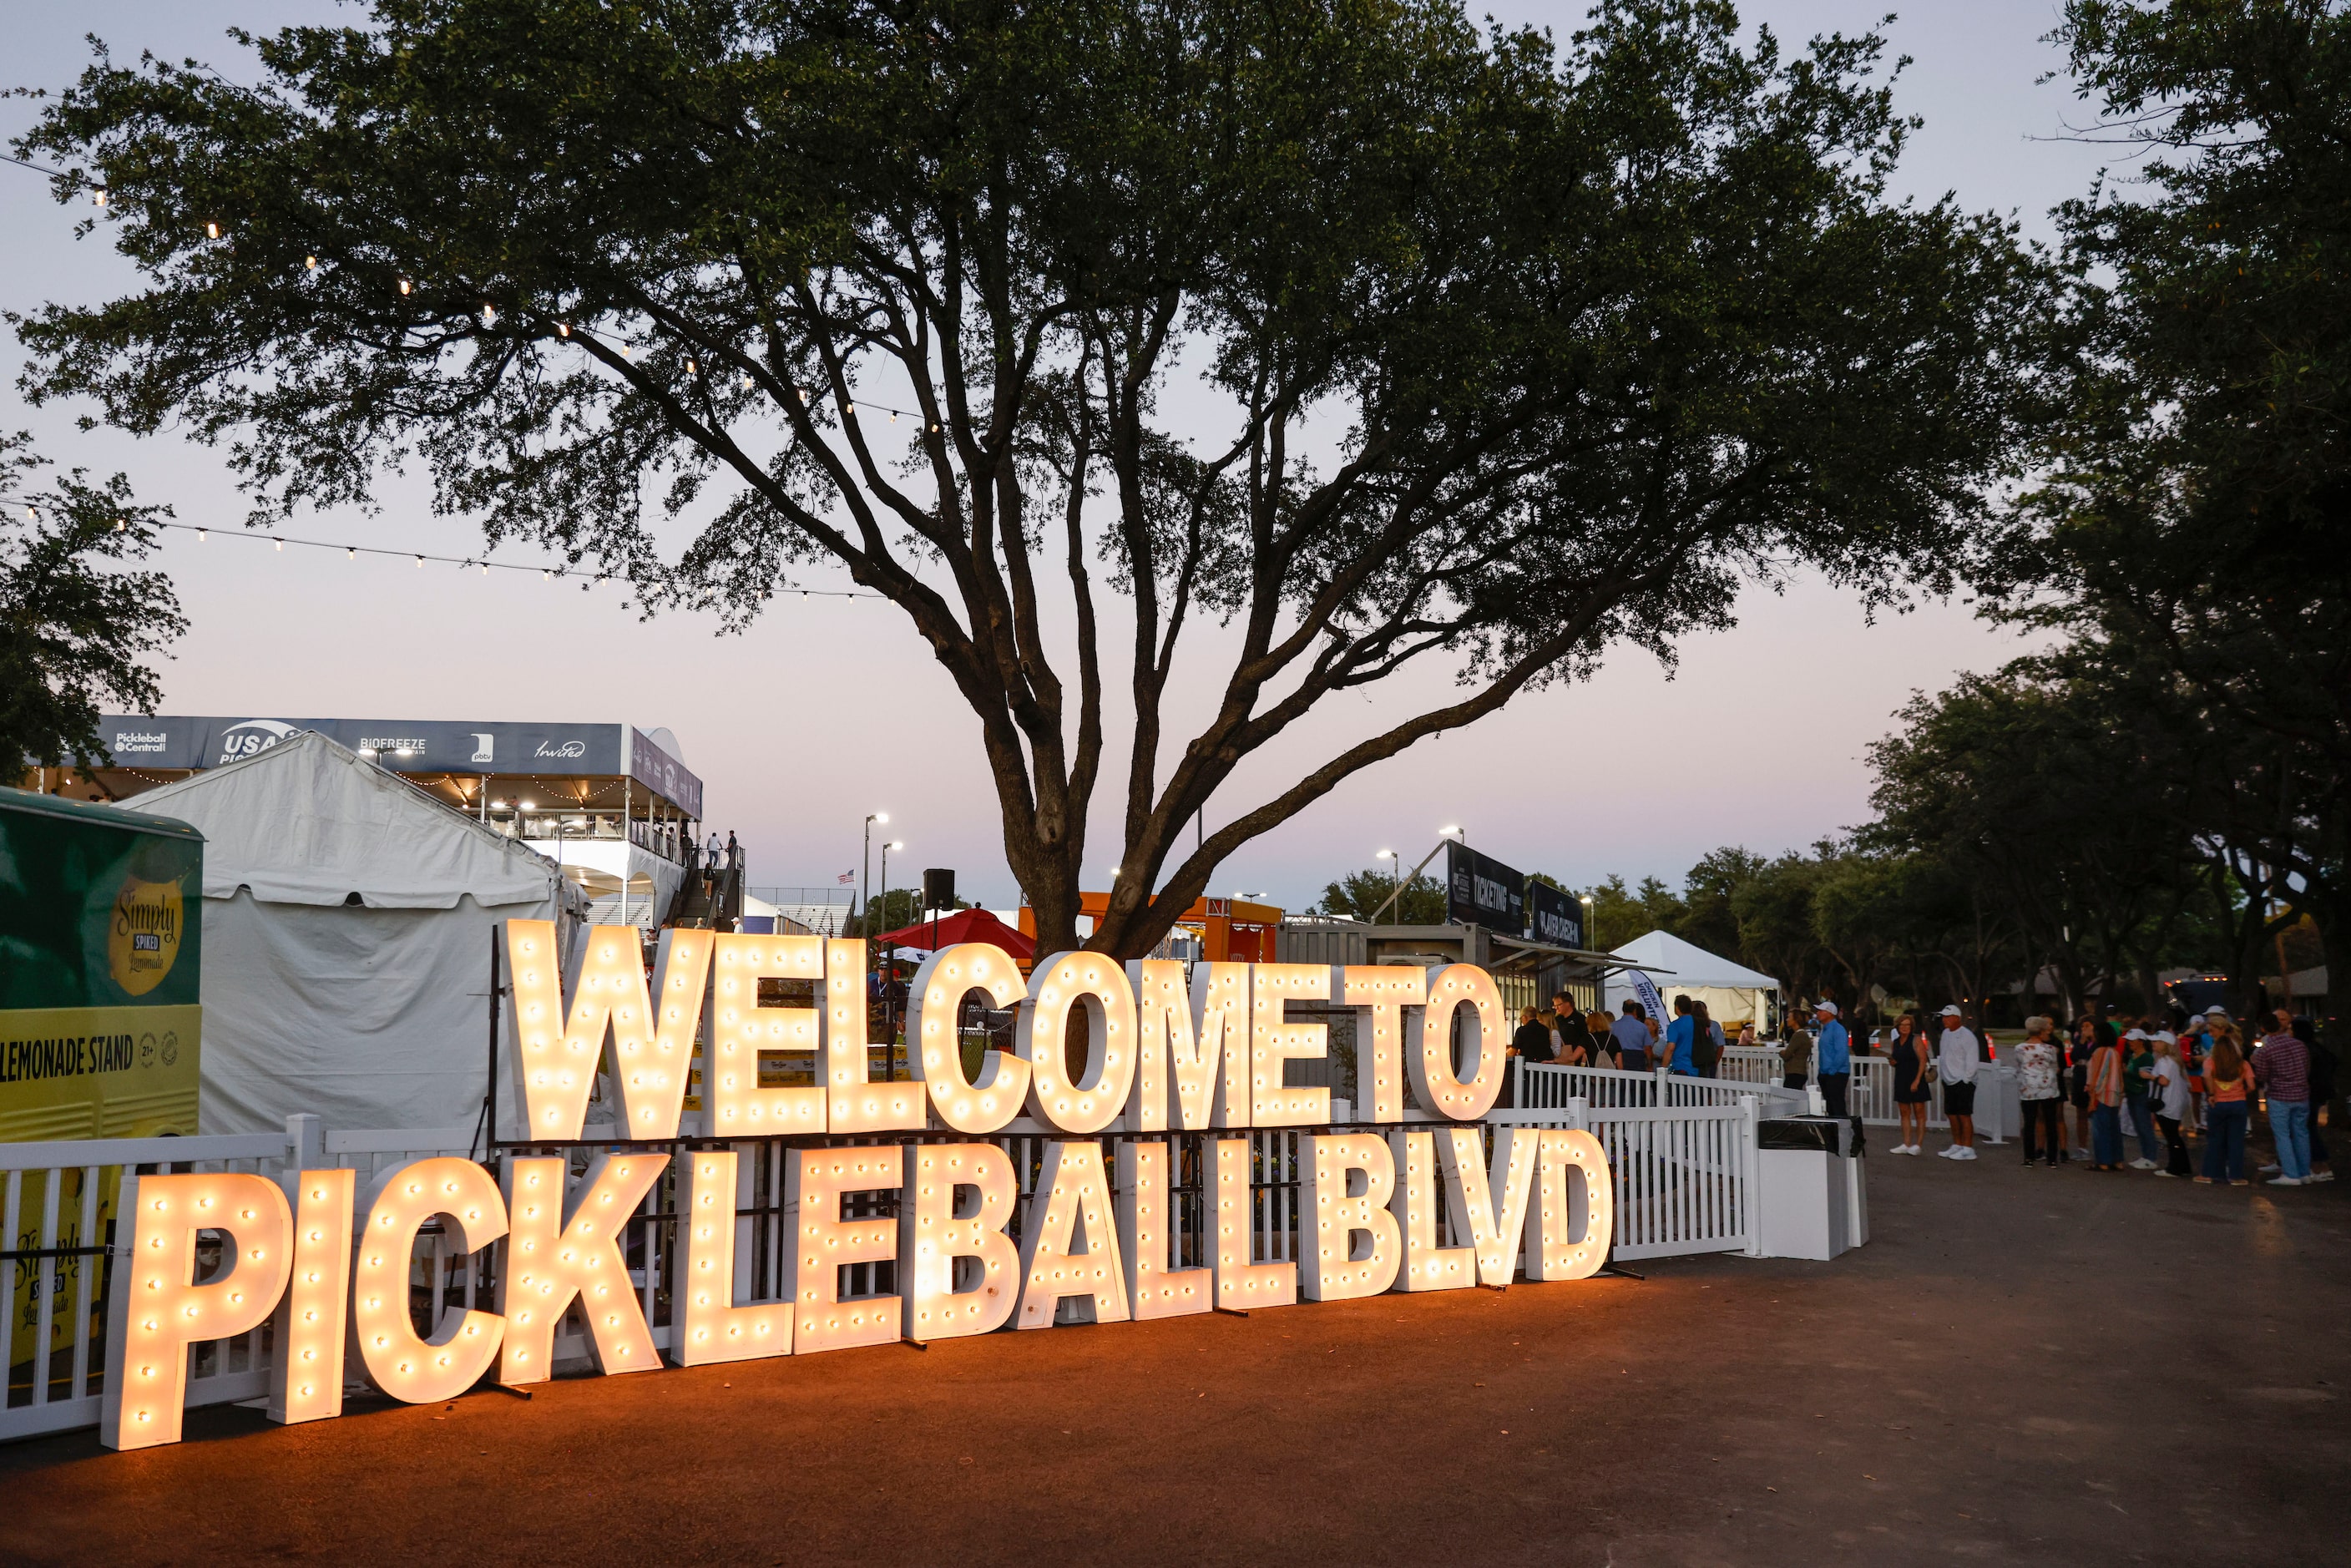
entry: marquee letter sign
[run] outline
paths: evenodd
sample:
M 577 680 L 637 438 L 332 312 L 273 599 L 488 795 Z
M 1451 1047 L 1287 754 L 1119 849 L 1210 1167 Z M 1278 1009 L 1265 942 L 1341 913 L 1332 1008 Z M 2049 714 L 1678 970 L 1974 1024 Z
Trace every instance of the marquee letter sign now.
M 192 1345 L 244 1335 L 270 1321 L 268 1416 L 287 1424 L 340 1416 L 348 1354 L 376 1390 L 412 1404 L 454 1398 L 491 1375 L 515 1385 L 549 1378 L 567 1321 L 604 1374 L 1047 1328 L 1071 1318 L 1103 1323 L 1413 1291 L 1588 1278 L 1606 1262 L 1614 1227 L 1612 1177 L 1601 1143 L 1575 1128 L 1482 1124 L 1502 1085 L 1507 1020 L 1492 977 L 1477 967 L 1116 961 L 1085 951 L 1046 956 L 1029 975 L 995 946 L 952 945 L 922 963 L 907 1002 L 910 1082 L 875 1081 L 867 1035 L 864 943 L 810 936 L 665 930 L 649 965 L 636 929 L 596 925 L 561 956 L 553 922 L 507 921 L 509 1060 L 527 1131 L 489 1161 L 429 1156 L 386 1172 L 362 1195 L 350 1169 L 126 1176 L 124 1252 L 112 1274 L 101 1441 L 126 1449 L 179 1439 Z M 1289 1082 L 1289 1062 L 1328 1057 L 1328 1026 L 1288 1012 L 1318 1002 L 1356 1011 L 1354 1119 L 1332 1126 L 1331 1089 Z M 1016 1013 L 1014 1049 L 965 1048 L 961 1018 L 972 998 Z M 480 1256 L 498 1282 L 495 1305 L 453 1302 L 443 1264 Z M 793 1053 L 809 1064 L 802 1082 L 763 1082 L 761 1059 Z M 755 1273 L 764 1235 L 780 1254 L 763 1300 Z M 704 1091 L 698 1124 L 684 1114 L 697 1053 Z

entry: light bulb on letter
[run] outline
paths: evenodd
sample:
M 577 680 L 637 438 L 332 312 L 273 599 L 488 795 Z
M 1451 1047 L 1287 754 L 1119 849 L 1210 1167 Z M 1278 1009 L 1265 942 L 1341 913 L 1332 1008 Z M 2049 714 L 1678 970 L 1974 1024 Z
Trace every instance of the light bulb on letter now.
M 444 1155 L 422 1160 L 386 1172 L 372 1188 L 352 1271 L 352 1325 L 363 1371 L 371 1386 L 406 1403 L 426 1403 L 453 1398 L 471 1387 L 489 1367 L 500 1346 L 506 1325 L 496 1313 L 441 1304 L 442 1281 L 429 1269 L 434 1323 L 430 1338 L 418 1336 L 411 1316 L 410 1294 L 415 1237 L 424 1224 L 438 1216 L 449 1250 L 462 1257 L 477 1252 L 507 1233 L 507 1205 L 487 1170 L 467 1159 Z M 551 1188 L 546 1212 L 556 1212 L 560 1186 Z M 531 1162 L 561 1169 L 560 1159 Z M 508 1268 L 517 1266 L 523 1255 L 510 1252 Z

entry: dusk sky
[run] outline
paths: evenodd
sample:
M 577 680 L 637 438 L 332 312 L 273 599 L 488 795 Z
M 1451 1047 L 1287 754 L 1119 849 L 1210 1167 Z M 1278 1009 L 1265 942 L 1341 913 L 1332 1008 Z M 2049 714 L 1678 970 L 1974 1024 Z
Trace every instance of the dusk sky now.
M 862 815 L 886 809 L 905 845 L 890 868 L 899 886 L 927 864 L 956 867 L 964 896 L 999 906 L 1015 899 L 973 720 L 899 612 L 883 601 L 784 598 L 745 636 L 718 637 L 709 618 L 673 614 L 644 623 L 622 607 L 627 591 L 290 549 L 234 536 L 245 507 L 218 453 L 169 433 L 146 441 L 72 428 L 77 408 L 26 409 L 13 382 L 21 352 L 10 339 L 0 427 L 31 429 L 61 464 L 129 474 L 139 497 L 217 530 L 204 545 L 175 533 L 161 553 L 193 624 L 163 671 L 164 713 L 635 723 L 670 727 L 706 787 L 710 823 L 742 835 L 757 884 L 823 884 L 858 863 Z M 1478 849 L 1580 886 L 1613 872 L 1678 881 L 1694 858 L 1723 843 L 1772 854 L 1866 819 L 1865 750 L 1909 693 L 2003 661 L 2018 645 L 1957 602 L 1867 624 L 1852 596 L 1814 582 L 1745 597 L 1735 631 L 1689 643 L 1670 682 L 1645 653 L 1620 652 L 1595 681 L 1523 697 L 1500 716 L 1378 768 L 1227 863 L 1211 885 L 1302 909 L 1332 877 L 1392 846 L 1416 860 L 1454 821 Z M 2035 83 L 2063 60 L 2043 39 L 2056 21 L 2050 0 L 1947 0 L 1901 15 L 1889 29 L 1896 51 L 1912 56 L 1898 101 L 1925 119 L 1896 183 L 1923 202 L 1952 190 L 1967 207 L 2015 213 L 2030 235 L 2046 236 L 2048 207 L 2083 190 L 2116 151 L 2065 141 L 2063 124 L 2088 118 L 2065 82 Z M 232 79 L 252 79 L 252 62 L 225 31 L 356 17 L 356 8 L 280 0 L 42 5 L 14 0 L 0 86 L 59 87 L 80 70 L 93 33 L 127 61 L 142 50 L 202 58 Z M 88 207 L 57 208 L 38 175 L 0 166 L 0 307 L 97 300 L 134 282 L 102 236 L 71 238 Z M 415 476 L 385 482 L 382 512 L 314 515 L 284 530 L 295 536 L 466 555 L 479 545 L 471 524 L 431 516 L 428 487 Z M 1370 703 L 1335 706 L 1278 757 L 1259 759 L 1219 800 L 1228 813 L 1247 808 L 1411 698 L 1443 692 L 1433 671 Z M 1783 1 L 1741 7 L 1787 39 L 1872 25 L 1887 4 Z M 1106 884 L 1122 800 L 1107 783 L 1096 798 L 1088 885 Z M 1499 20 L 1573 30 L 1582 5 L 1494 6 Z M 0 133 L 20 132 L 34 106 L 0 99 Z M 1203 638 L 1195 669 L 1213 670 Z

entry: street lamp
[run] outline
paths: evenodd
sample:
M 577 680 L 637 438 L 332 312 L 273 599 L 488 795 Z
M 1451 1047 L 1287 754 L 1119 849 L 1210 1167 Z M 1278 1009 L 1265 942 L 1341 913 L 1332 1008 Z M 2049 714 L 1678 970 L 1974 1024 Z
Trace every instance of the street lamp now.
M 883 1030 L 884 1035 L 885 1077 L 894 1079 L 894 1001 L 886 977 L 882 988 L 884 1009 Z M 882 845 L 881 883 L 882 925 L 888 925 L 887 896 L 888 891 L 887 864 L 889 853 L 893 850 L 903 850 L 905 844 L 899 841 L 887 841 Z M 886 957 L 875 947 L 869 946 L 869 963 L 881 966 Z M 877 819 L 886 821 L 886 815 Z
M 1440 829 L 1440 841 L 1408 874 L 1398 879 L 1388 898 L 1375 914 L 1370 924 L 1376 925 L 1391 906 L 1396 904 L 1405 887 L 1416 882 L 1429 862 L 1443 847 L 1447 840 L 1458 839 L 1466 846 L 1466 838 L 1460 826 L 1454 825 Z
M 890 821 L 887 812 L 868 813 L 864 818 L 863 842 L 860 876 L 860 907 L 858 917 L 861 936 L 869 936 L 868 920 L 871 894 L 870 874 L 872 868 L 872 827 L 877 822 L 886 825 Z

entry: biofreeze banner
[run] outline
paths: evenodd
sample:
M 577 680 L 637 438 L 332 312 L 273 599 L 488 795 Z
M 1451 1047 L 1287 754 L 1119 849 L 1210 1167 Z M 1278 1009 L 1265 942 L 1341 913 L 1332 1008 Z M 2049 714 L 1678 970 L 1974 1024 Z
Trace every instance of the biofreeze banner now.
M 1098 1323 L 1426 1290 L 1588 1278 L 1606 1260 L 1613 1222 L 1605 1159 L 1589 1133 L 1540 1128 L 1478 1128 L 1500 1091 L 1510 1023 L 1483 969 L 1225 963 L 1116 962 L 1084 952 L 1053 956 L 1028 977 L 994 946 L 956 945 L 931 956 L 913 981 L 907 1024 L 916 1082 L 869 1082 L 862 942 L 665 930 L 649 991 L 632 928 L 592 927 L 565 970 L 550 922 L 508 922 L 510 1060 L 533 1141 L 578 1141 L 605 1049 L 631 1142 L 611 1144 L 576 1181 L 561 1155 L 510 1155 L 499 1173 L 461 1157 L 427 1158 L 387 1172 L 360 1194 L 350 1170 L 147 1176 L 126 1182 L 131 1253 L 115 1270 L 102 1441 L 127 1449 L 178 1440 L 190 1343 L 244 1333 L 276 1315 L 271 1418 L 291 1424 L 340 1414 L 348 1353 L 374 1388 L 407 1402 L 450 1399 L 490 1375 L 511 1385 L 549 1377 L 557 1328 L 575 1302 L 601 1372 L 651 1370 L 662 1362 L 626 1265 L 624 1227 L 674 1157 L 682 1161 L 671 1360 L 687 1365 L 1051 1326 L 1067 1298 Z M 1286 1018 L 1293 1000 L 1355 1009 L 1360 1104 L 1349 1130 L 1307 1133 L 1296 1262 L 1259 1262 L 1251 1249 L 1249 1130 L 1331 1126 L 1330 1091 L 1285 1083 L 1285 1063 L 1326 1053 L 1326 1026 Z M 793 1234 L 789 1300 L 737 1301 L 737 1142 L 812 1134 L 877 1141 L 790 1149 L 785 1207 Z M 435 1218 L 459 1250 L 504 1246 L 495 1310 L 450 1311 L 423 1337 L 408 1310 L 417 1232 Z M 1208 1134 L 1214 1256 L 1207 1267 L 1175 1267 L 1169 1141 L 1176 1131 Z M 971 993 L 1019 1011 L 1014 1051 L 987 1051 L 967 1078 L 955 1020 Z M 987 1139 L 1024 1115 L 1049 1130 L 1041 1171 L 1016 1240 L 1008 1232 L 1019 1185 L 1008 1154 Z M 697 1036 L 702 1041 L 707 1143 L 674 1154 Z M 811 1084 L 762 1085 L 758 1054 L 794 1050 L 820 1059 Z M 897 1294 L 842 1298 L 843 1266 L 894 1260 Z M 815 1008 L 759 1007 L 761 979 L 811 981 Z M 196 1241 L 204 1230 L 225 1234 L 233 1268 L 196 1284 Z M 894 1189 L 898 1218 L 843 1219 L 845 1197 Z M 1088 1066 L 1072 1079 L 1063 1037 L 1078 1009 L 1087 1019 Z M 1405 1123 L 1405 1083 L 1425 1113 Z M 1437 1244 L 1442 1203 L 1454 1244 Z

